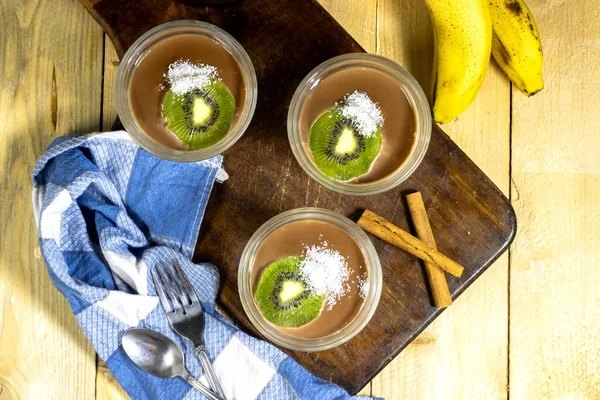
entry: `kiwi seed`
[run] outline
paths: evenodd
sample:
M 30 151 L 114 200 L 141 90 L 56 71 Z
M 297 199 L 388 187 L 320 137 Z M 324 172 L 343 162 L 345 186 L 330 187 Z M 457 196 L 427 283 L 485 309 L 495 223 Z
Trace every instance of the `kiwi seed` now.
M 261 312 L 266 319 L 276 325 L 284 327 L 299 327 L 313 320 L 319 315 L 325 299 L 325 295 L 318 295 L 308 289 L 299 272 L 300 257 L 288 257 L 272 263 L 264 270 L 254 293 L 255 300 Z
M 336 180 L 347 181 L 367 173 L 380 152 L 382 142 L 381 133 L 379 128 L 368 136 L 361 135 L 356 124 L 353 120 L 342 116 L 338 109 L 332 109 L 321 115 L 311 127 L 309 135 L 309 147 L 315 164 L 320 171 Z
M 212 79 L 208 84 L 200 88 L 196 88 L 184 94 L 180 95 L 168 91 L 165 96 L 162 107 L 162 113 L 166 120 L 168 129 L 191 150 L 204 148 L 214 145 L 227 135 L 231 127 L 235 111 L 235 102 L 232 95 L 222 82 L 216 79 Z

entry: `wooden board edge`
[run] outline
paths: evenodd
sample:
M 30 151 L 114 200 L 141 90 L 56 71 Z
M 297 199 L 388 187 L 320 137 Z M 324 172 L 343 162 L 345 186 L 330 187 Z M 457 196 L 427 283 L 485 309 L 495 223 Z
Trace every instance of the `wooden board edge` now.
M 79 0 L 80 2 L 97 22 L 108 36 L 112 43 L 118 56 L 119 60 L 121 60 L 127 50 L 124 46 L 118 39 L 118 37 L 107 22 L 94 7 L 98 0 Z M 366 52 L 364 49 L 344 27 L 322 6 L 315 0 L 308 0 L 316 7 L 320 8 L 332 24 L 336 25 L 340 30 L 344 31 L 351 40 L 364 52 Z
M 355 388 L 345 388 L 350 394 L 354 395 L 359 392 L 368 384 L 395 358 L 409 345 L 436 319 L 442 314 L 445 309 L 436 309 L 436 311 L 420 325 L 418 329 L 415 330 L 408 341 L 393 354 L 382 363 L 372 375 L 366 378 Z M 479 273 L 467 281 L 460 287 L 452 298 L 455 300 L 469 287 L 498 260 L 511 245 L 516 235 L 516 217 L 514 227 L 511 231 L 510 237 L 505 246 L 500 249 L 489 262 L 481 268 Z M 509 204 L 511 212 L 514 216 L 514 211 L 511 204 Z
M 112 43 L 118 56 L 119 60 L 121 60 L 126 51 L 118 39 L 115 33 L 105 19 L 98 13 L 94 7 L 98 0 L 79 0 L 80 2 L 92 16 L 101 27 L 108 36 Z
M 480 270 L 462 285 L 458 288 L 453 297 L 455 299 L 459 296 L 493 264 L 510 246 L 515 239 L 517 228 L 517 222 L 515 210 L 509 200 L 497 187 L 485 173 L 480 170 L 483 178 L 491 187 L 495 193 L 503 199 L 507 208 L 506 211 L 507 224 L 510 228 L 505 244 L 497 250 L 488 263 L 482 266 Z M 393 355 L 385 360 L 383 364 L 371 375 L 355 387 L 346 389 L 353 394 L 359 392 L 363 388 L 401 352 L 426 328 L 440 315 L 443 309 L 438 309 L 427 318 L 412 334 L 409 340 Z M 93 17 L 106 33 L 113 44 L 120 60 L 126 51 L 109 25 L 95 9 L 94 6 L 98 0 L 79 0 L 82 4 Z M 323 13 L 328 17 L 330 21 L 342 29 L 362 50 L 362 46 L 333 18 L 329 12 L 325 9 L 315 0 L 308 0 L 312 3 L 322 9 Z M 434 129 L 451 140 L 440 127 L 434 124 Z M 477 165 L 465 154 L 464 156 L 478 169 Z M 457 145 L 457 150 L 462 151 Z

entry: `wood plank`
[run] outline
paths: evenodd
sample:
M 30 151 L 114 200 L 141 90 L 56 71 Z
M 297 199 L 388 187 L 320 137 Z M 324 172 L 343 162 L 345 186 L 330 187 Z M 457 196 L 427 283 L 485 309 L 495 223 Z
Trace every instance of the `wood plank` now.
M 46 271 L 39 247 L 31 202 L 31 173 L 36 160 L 55 137 L 66 134 L 94 131 L 99 129 L 101 92 L 102 30 L 78 3 L 66 0 L 39 2 L 5 0 L 0 3 L 0 83 L 0 175 L 3 179 L 0 188 L 0 323 L 0 397 L 4 399 L 93 399 L 95 390 L 95 356 L 92 348 L 80 329 L 65 299 L 54 287 Z
M 98 357 L 96 384 L 96 400 L 128 400 L 130 398 L 124 390 L 119 384 L 114 376 L 103 361 Z
M 102 108 L 102 131 L 111 131 L 117 115 L 114 90 L 116 75 L 119 64 L 119 59 L 112 43 L 105 33 L 104 38 L 104 54 L 103 77 Z M 122 388 L 104 362 L 97 356 L 96 396 L 96 400 L 106 400 L 129 399 L 128 395 Z
M 372 382 L 372 394 L 390 399 L 420 398 L 425 399 L 507 398 L 508 257 L 504 255 L 385 369 Z M 455 122 L 442 126 L 453 139 L 482 169 L 505 194 L 509 191 L 510 141 L 510 87 L 508 81 L 493 62 L 475 103 Z M 378 53 L 396 60 L 406 67 L 429 93 L 433 55 L 432 29 L 426 6 L 422 0 L 409 0 L 401 2 L 393 0 L 379 0 Z M 430 203 L 429 207 L 437 207 Z
M 104 55 L 103 78 L 102 116 L 102 131 L 110 131 L 117 117 L 115 94 L 114 90 L 117 71 L 119 66 L 119 59 L 112 43 L 106 35 L 104 37 Z
M 377 0 L 317 0 L 354 39 L 368 52 L 375 54 L 376 50 L 377 8 Z
M 512 250 L 510 282 L 510 378 L 511 399 L 598 399 L 600 390 L 600 251 L 597 242 L 600 235 L 600 164 L 598 160 L 600 122 L 596 116 L 600 107 L 598 70 L 597 65 L 600 58 L 600 27 L 597 23 L 600 7 L 597 2 L 575 0 L 567 2 L 527 1 L 538 23 L 544 54 L 545 89 L 533 98 L 526 98 L 517 90 L 513 90 L 513 104 L 512 197 L 521 228 Z

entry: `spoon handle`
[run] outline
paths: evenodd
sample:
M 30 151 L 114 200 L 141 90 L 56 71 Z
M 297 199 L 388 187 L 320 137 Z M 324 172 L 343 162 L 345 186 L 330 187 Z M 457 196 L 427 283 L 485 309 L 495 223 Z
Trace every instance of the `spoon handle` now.
M 201 383 L 190 375 L 188 373 L 188 375 L 184 377 L 184 379 L 200 392 L 212 400 L 225 400 L 217 395 Z

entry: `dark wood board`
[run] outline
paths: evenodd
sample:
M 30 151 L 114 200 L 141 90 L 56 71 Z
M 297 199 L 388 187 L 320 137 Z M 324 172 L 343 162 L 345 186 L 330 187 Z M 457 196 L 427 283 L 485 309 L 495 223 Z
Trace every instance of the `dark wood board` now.
M 439 249 L 465 267 L 462 279 L 447 276 L 451 292 L 455 299 L 508 248 L 516 232 L 516 218 L 510 203 L 496 187 L 438 126 L 434 126 L 427 155 L 415 173 L 398 188 L 383 194 L 365 197 L 346 196 L 329 191 L 310 179 L 294 159 L 287 139 L 286 120 L 289 102 L 298 84 L 309 71 L 322 62 L 339 54 L 364 51 L 350 36 L 319 4 L 312 0 L 248 0 L 228 5 L 206 6 L 193 1 L 113 0 L 80 0 L 110 36 L 120 57 L 135 40 L 146 31 L 164 22 L 180 19 L 198 19 L 220 26 L 234 36 L 246 49 L 255 66 L 258 79 L 259 101 L 251 126 L 240 141 L 225 153 L 225 167 L 231 178 L 223 184 L 217 184 L 211 196 L 200 234 L 195 260 L 209 260 L 219 267 L 222 278 L 220 300 L 249 330 L 255 333 L 243 311 L 237 292 L 237 267 L 244 246 L 255 230 L 268 219 L 285 210 L 307 206 L 328 208 L 356 220 L 364 209 L 370 209 L 403 228 L 411 229 L 403 195 L 415 191 L 422 191 Z M 332 350 L 315 353 L 287 352 L 313 373 L 340 385 L 355 394 L 442 312 L 433 307 L 421 264 L 413 257 L 372 237 L 382 262 L 384 279 L 381 301 L 373 319 L 360 334 L 345 344 Z

